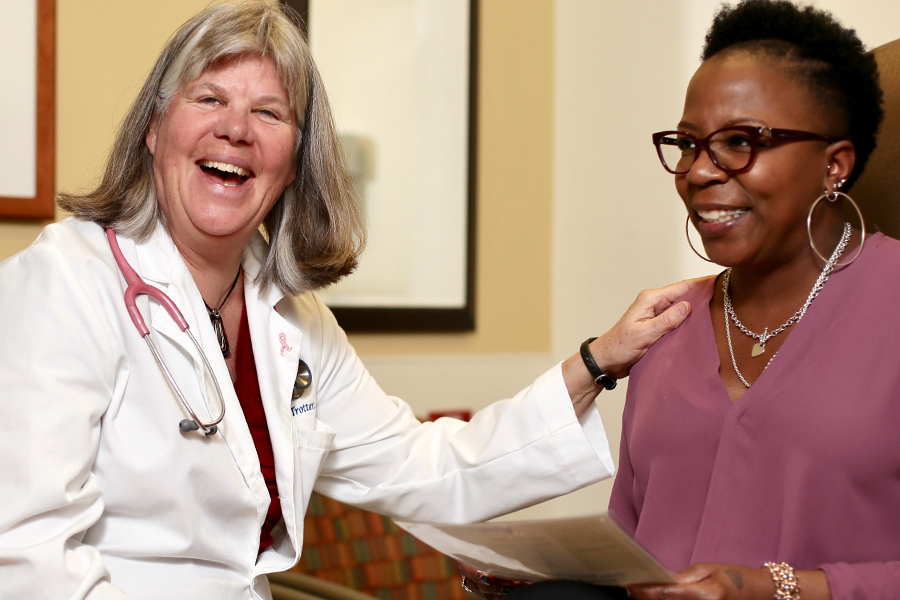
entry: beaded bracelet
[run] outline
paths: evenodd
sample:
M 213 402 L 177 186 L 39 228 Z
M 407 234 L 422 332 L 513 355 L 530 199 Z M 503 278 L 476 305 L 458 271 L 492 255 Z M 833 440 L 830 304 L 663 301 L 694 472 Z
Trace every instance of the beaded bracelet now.
M 763 565 L 768 569 L 775 584 L 775 589 L 774 600 L 800 600 L 800 590 L 799 581 L 794 572 L 793 568 L 786 563 L 782 562 L 779 563 L 767 562 Z

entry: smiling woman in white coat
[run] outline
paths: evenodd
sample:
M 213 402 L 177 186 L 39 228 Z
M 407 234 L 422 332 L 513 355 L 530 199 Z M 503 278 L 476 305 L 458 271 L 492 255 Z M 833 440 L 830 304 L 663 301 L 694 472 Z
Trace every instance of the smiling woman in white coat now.
M 612 474 L 614 468 L 594 401 L 599 391 L 614 384 L 656 339 L 682 322 L 691 307 L 674 301 L 690 283 L 643 293 L 615 327 L 514 397 L 491 405 L 466 423 L 450 419 L 420 424 L 405 403 L 382 392 L 315 291 L 351 272 L 365 239 L 322 86 L 302 35 L 281 8 L 266 3 L 214 6 L 190 20 L 168 42 L 122 125 L 97 188 L 81 195 L 61 195 L 60 204 L 76 216 L 47 227 L 31 247 L 0 265 L 0 597 L 89 599 L 270 598 L 265 574 L 290 568 L 301 555 L 303 516 L 312 491 L 391 516 L 450 522 L 484 520 L 582 487 Z

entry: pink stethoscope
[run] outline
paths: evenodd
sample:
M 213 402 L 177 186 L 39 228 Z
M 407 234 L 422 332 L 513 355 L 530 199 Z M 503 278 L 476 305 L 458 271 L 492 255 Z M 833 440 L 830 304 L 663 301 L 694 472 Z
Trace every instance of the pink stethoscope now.
M 224 398 L 217 379 L 205 354 L 190 330 L 188 324 L 174 302 L 161 290 L 148 284 L 137 274 L 124 257 L 119 247 L 115 231 L 109 227 L 105 230 L 115 261 L 125 278 L 127 285 L 124 296 L 125 305 L 137 330 L 147 343 L 157 363 L 187 412 L 191 418 L 180 421 L 179 428 L 184 433 L 200 429 L 208 436 L 217 433 L 217 426 L 225 416 L 225 405 Z M 218 395 L 221 408 L 220 416 L 212 421 L 203 423 L 188 403 L 151 339 L 150 332 L 136 304 L 136 297 L 143 294 L 158 300 L 181 330 L 188 335 L 199 353 L 207 373 L 212 377 Z

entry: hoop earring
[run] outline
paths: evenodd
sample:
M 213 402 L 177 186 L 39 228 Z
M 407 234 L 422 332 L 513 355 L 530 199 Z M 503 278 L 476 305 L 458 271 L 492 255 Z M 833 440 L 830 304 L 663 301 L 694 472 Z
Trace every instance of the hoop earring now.
M 687 240 L 689 245 L 692 250 L 698 257 L 707 262 L 713 263 L 715 262 L 701 255 L 695 248 L 692 243 L 690 239 L 689 232 L 690 216 L 688 214 L 686 221 L 685 229 Z
M 848 266 L 858 258 L 862 251 L 866 236 L 865 224 L 863 215 L 857 203 L 847 194 L 838 190 L 836 183 L 835 188 L 831 195 L 826 191 L 816 199 L 809 211 L 807 221 L 807 229 L 810 246 L 814 252 L 822 261 L 827 263 L 828 259 L 819 252 L 815 245 L 811 229 L 811 222 L 814 211 L 820 201 L 824 198 L 830 202 L 834 202 L 840 197 L 846 198 L 852 204 L 860 219 L 861 227 L 861 241 L 856 253 L 849 261 L 835 264 L 835 268 Z

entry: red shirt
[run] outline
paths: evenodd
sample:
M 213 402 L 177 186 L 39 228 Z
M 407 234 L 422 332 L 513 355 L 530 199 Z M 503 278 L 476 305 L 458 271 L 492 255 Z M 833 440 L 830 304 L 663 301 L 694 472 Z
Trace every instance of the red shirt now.
M 236 378 L 234 387 L 252 436 L 260 462 L 261 471 L 271 499 L 270 505 L 260 535 L 260 552 L 273 544 L 271 531 L 282 515 L 282 509 L 278 495 L 273 450 L 261 397 L 255 362 L 253 354 L 246 308 L 244 305 L 241 317 L 235 358 Z

